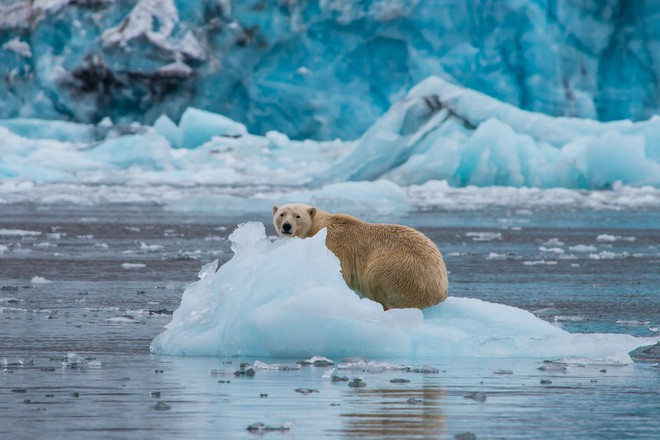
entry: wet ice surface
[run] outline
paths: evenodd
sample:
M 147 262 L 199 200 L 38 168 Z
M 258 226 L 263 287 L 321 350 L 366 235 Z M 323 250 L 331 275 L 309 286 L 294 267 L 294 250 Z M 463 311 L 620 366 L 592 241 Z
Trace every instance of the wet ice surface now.
M 184 288 L 196 278 L 201 267 L 216 258 L 224 262 L 232 256 L 227 238 L 238 222 L 250 220 L 269 222 L 269 218 L 225 218 L 166 212 L 154 205 L 94 207 L 3 205 L 0 226 L 0 413 L 13 423 L 0 426 L 1 437 L 35 438 L 42 436 L 77 438 L 254 438 L 255 434 L 294 437 L 451 438 L 470 431 L 480 438 L 655 438 L 660 427 L 657 416 L 659 360 L 658 347 L 633 353 L 634 365 L 598 364 L 577 358 L 565 363 L 544 363 L 542 359 L 382 358 L 350 363 L 330 357 L 334 365 L 290 367 L 305 358 L 187 358 L 149 354 L 149 345 L 179 305 Z M 399 220 L 423 229 L 441 248 L 450 271 L 451 294 L 524 308 L 570 332 L 600 332 L 652 336 L 659 323 L 660 265 L 660 217 L 657 212 L 503 210 L 471 212 L 423 212 Z M 253 368 L 254 374 L 234 374 Z

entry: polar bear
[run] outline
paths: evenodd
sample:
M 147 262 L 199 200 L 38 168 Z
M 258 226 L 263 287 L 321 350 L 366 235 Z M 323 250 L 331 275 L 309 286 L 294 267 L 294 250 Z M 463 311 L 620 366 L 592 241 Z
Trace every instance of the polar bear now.
M 296 203 L 272 207 L 274 227 L 280 236 L 305 238 L 313 236 L 323 228 L 327 228 L 326 246 L 339 258 L 343 277 L 349 287 L 360 294 L 382 304 L 385 310 L 393 308 L 425 308 L 438 304 L 446 299 L 448 291 L 448 276 L 442 256 L 435 244 L 428 237 L 416 230 L 402 225 L 369 223 L 345 214 L 332 214 L 305 204 Z

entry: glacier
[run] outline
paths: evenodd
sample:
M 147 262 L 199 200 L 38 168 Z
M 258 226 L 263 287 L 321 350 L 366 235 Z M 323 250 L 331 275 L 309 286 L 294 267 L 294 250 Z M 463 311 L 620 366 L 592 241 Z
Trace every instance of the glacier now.
M 361 298 L 347 287 L 341 275 L 339 261 L 325 245 L 325 229 L 309 239 L 267 239 L 263 223 L 252 222 L 239 225 L 229 237 L 234 256 L 217 270 L 217 260 L 204 266 L 199 274 L 199 280 L 185 288 L 181 301 L 165 331 L 153 340 L 150 348 L 153 353 L 192 356 L 249 356 L 287 358 L 316 356 L 343 357 L 351 356 L 424 358 L 428 357 L 503 358 L 586 358 L 631 363 L 628 352 L 638 347 L 655 344 L 660 337 L 636 337 L 624 334 L 571 334 L 521 309 L 471 298 L 451 297 L 439 305 L 426 309 L 392 309 L 385 312 L 381 305 L 366 298 Z
M 624 119 L 647 120 L 660 109 L 660 3 L 654 0 L 501 0 L 447 0 L 440 2 L 416 0 L 349 0 L 291 1 L 171 0 L 83 1 L 61 0 L 4 0 L 0 5 L 0 118 L 58 119 L 95 125 L 107 117 L 119 124 L 139 123 L 150 126 L 163 114 L 177 123 L 189 107 L 220 114 L 244 124 L 252 134 L 263 135 L 274 129 L 293 139 L 356 139 L 411 88 L 429 76 L 436 76 L 526 110 L 556 116 L 573 116 L 607 121 Z
M 135 123 L 123 125 L 106 118 L 96 125 L 22 118 L 0 120 L 0 203 L 35 201 L 42 203 L 156 202 L 174 210 L 193 210 L 242 214 L 251 212 L 268 213 L 273 203 L 297 201 L 355 213 L 368 210 L 389 214 L 436 206 L 452 209 L 468 209 L 489 204 L 512 205 L 538 204 L 621 209 L 660 207 L 660 116 L 639 122 L 627 121 L 602 122 L 546 115 L 522 110 L 475 91 L 458 86 L 437 77 L 429 77 L 413 88 L 372 125 L 360 138 L 350 141 L 292 140 L 282 132 L 270 131 L 263 136 L 250 133 L 246 126 L 225 116 L 193 108 L 187 109 L 178 124 L 162 114 L 152 126 Z

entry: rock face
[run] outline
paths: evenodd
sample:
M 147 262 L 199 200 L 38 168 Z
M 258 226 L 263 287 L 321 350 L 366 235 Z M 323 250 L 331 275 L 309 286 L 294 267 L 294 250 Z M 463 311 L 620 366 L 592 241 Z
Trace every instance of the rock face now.
M 245 124 L 253 134 L 276 129 L 295 139 L 356 138 L 414 85 L 433 74 L 525 109 L 552 115 L 588 117 L 605 121 L 624 118 L 647 119 L 660 107 L 660 33 L 660 3 L 653 0 L 528 0 L 524 1 L 450 0 L 439 3 L 414 0 L 342 0 L 311 2 L 281 2 L 213 0 L 7 0 L 0 5 L 0 95 L 3 103 L 0 118 L 33 117 L 95 123 L 108 116 L 116 122 L 136 121 L 151 124 L 163 113 L 177 121 L 188 106 L 220 113 Z

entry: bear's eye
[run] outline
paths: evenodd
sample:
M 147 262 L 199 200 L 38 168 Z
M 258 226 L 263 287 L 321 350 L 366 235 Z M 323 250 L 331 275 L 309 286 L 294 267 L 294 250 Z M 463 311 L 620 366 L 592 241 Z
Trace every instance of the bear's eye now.
M 302 217 L 299 215 L 297 215 L 296 218 L 299 219 Z
M 281 212 L 280 217 L 284 217 L 284 213 L 282 213 Z

